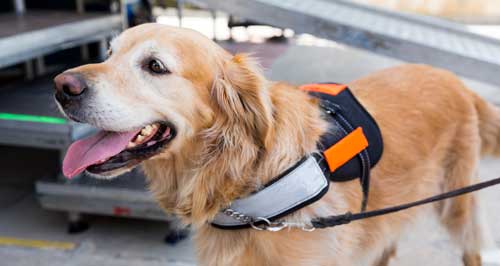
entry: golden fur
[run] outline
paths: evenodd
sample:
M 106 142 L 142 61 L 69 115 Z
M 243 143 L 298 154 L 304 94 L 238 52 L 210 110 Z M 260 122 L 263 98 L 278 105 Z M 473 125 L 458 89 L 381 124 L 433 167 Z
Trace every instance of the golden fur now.
M 102 64 L 85 66 L 70 71 L 85 72 L 89 79 L 113 79 L 120 75 L 128 78 L 127 83 L 122 76 L 109 89 L 130 100 L 139 99 L 159 110 L 167 118 L 183 122 L 177 125 L 179 134 L 166 151 L 142 164 L 156 200 L 166 211 L 175 213 L 195 228 L 198 260 L 201 265 L 385 265 L 394 253 L 399 236 L 427 208 L 418 208 L 333 228 L 309 232 L 293 229 L 276 232 L 263 232 L 250 229 L 232 231 L 216 229 L 209 224 L 214 215 L 233 200 L 257 189 L 305 155 L 315 151 L 316 143 L 326 128 L 316 101 L 292 85 L 266 80 L 255 61 L 244 55 L 231 55 L 206 38 L 192 31 L 153 24 L 146 24 L 126 31 L 119 37 L 111 58 Z M 359 100 L 376 119 L 382 131 L 384 142 L 384 154 L 372 173 L 369 210 L 415 201 L 438 193 L 468 185 L 475 181 L 476 168 L 481 154 L 500 154 L 500 111 L 466 88 L 462 82 L 450 72 L 422 65 L 406 65 L 377 72 L 348 84 Z M 463 249 L 463 260 L 466 266 L 479 266 L 480 232 L 475 195 L 469 194 L 435 205 L 431 210 L 436 211 L 455 242 Z M 169 108 L 160 105 L 158 99 L 128 97 L 139 88 L 134 87 L 135 77 L 131 69 L 114 70 L 113 65 L 119 64 L 142 43 L 152 40 L 172 53 L 176 66 L 169 77 L 157 77 L 140 90 L 164 90 L 162 98 Z M 361 193 L 358 181 L 332 184 L 330 190 L 322 199 L 286 217 L 292 221 L 308 221 L 314 217 L 357 211 L 360 205 Z M 179 104 L 169 103 L 169 92 L 188 100 Z M 107 72 L 110 76 L 99 76 L 99 72 Z

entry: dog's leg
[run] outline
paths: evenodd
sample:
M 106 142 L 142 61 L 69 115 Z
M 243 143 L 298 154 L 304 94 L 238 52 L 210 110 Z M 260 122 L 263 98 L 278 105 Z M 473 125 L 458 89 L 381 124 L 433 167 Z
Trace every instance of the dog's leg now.
M 470 194 L 453 199 L 447 202 L 448 206 L 445 206 L 442 219 L 443 223 L 450 234 L 451 238 L 463 251 L 463 262 L 465 266 L 481 266 L 481 260 L 480 254 L 481 244 L 481 237 L 482 233 L 478 217 L 477 209 L 476 195 Z
M 441 221 L 449 233 L 453 242 L 454 242 L 463 250 L 462 259 L 465 266 L 481 266 L 481 260 L 480 251 L 482 243 L 482 236 L 479 211 L 477 198 L 475 194 L 467 194 L 445 201 L 441 206 Z M 474 143 L 475 139 L 464 139 L 457 139 L 445 162 L 444 190 L 447 191 L 456 189 L 467 186 L 473 183 L 476 175 L 476 170 L 479 160 L 479 151 L 473 148 L 477 145 L 469 145 Z M 462 130 L 462 132 L 458 132 L 460 136 L 473 136 L 471 131 Z
M 468 252 L 464 253 L 464 254 L 462 259 L 465 266 L 480 266 L 482 265 L 481 261 L 481 257 L 479 253 L 478 252 L 466 253 Z
M 470 194 L 452 200 L 448 202 L 449 206 L 445 206 L 442 221 L 449 233 L 452 239 L 463 251 L 463 255 L 462 259 L 465 266 L 481 266 L 481 259 L 480 252 L 482 240 L 481 238 L 482 234 L 477 212 L 476 208 L 477 206 L 475 195 Z
M 374 266 L 388 266 L 389 264 L 390 259 L 394 257 L 396 253 L 396 245 L 392 245 L 388 247 L 390 248 L 385 249 L 380 258 L 374 264 Z
M 481 239 L 481 259 L 484 264 L 490 265 L 500 265 L 500 250 L 497 246 L 491 230 L 490 224 L 488 222 L 488 216 L 484 208 L 485 205 L 482 202 L 483 198 L 479 196 L 476 196 L 476 199 L 478 202 L 476 209 L 478 216 L 479 220 L 478 225 L 480 226 L 482 234 Z

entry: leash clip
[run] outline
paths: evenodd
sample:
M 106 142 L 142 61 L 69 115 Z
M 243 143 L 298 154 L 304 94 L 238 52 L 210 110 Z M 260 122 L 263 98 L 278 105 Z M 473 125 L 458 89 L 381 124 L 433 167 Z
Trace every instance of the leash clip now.
M 264 217 L 260 217 L 254 218 L 229 208 L 228 208 L 223 211 L 224 214 L 233 218 L 239 221 L 250 225 L 254 229 L 260 231 L 264 231 L 277 232 L 287 227 L 292 228 L 292 227 L 299 228 L 304 231 L 308 232 L 312 232 L 316 229 L 313 224 L 296 223 L 281 221 L 272 222 L 268 219 Z
M 268 231 L 275 232 L 280 231 L 289 225 L 283 222 L 272 222 L 266 218 L 262 217 L 257 217 L 255 220 L 250 223 L 251 227 L 254 229 L 261 231 L 266 230 L 264 231 Z M 260 222 L 264 222 L 265 223 L 258 224 L 256 224 Z
M 301 223 L 292 223 L 280 221 L 281 222 L 272 222 L 266 218 L 262 217 L 258 217 L 253 221 L 250 224 L 252 228 L 261 231 L 265 231 L 276 232 L 280 231 L 285 228 L 290 228 L 294 227 L 299 228 L 304 231 L 307 232 L 311 232 L 315 230 L 316 229 L 313 225 L 309 225 Z M 255 224 L 259 222 L 265 222 L 260 224 Z

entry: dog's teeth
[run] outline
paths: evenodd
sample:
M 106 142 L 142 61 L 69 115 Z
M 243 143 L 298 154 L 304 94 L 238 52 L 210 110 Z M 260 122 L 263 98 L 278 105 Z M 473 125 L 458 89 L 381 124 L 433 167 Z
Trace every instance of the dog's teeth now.
M 141 135 L 146 136 L 148 136 L 152 134 L 154 129 L 153 126 L 149 125 L 148 125 L 141 130 Z
M 134 148 L 136 145 L 137 144 L 133 142 L 129 142 L 127 146 L 127 148 Z
M 136 142 L 135 140 L 136 144 L 138 142 L 142 142 L 143 141 L 145 137 L 142 135 L 138 135 L 136 138 Z

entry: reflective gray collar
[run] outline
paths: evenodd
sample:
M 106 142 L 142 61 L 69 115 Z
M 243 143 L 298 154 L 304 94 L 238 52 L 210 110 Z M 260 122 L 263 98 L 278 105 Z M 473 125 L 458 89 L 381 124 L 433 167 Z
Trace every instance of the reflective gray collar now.
M 260 190 L 246 197 L 235 200 L 224 210 L 218 213 L 212 223 L 213 226 L 224 229 L 238 229 L 250 226 L 251 224 L 260 221 L 270 221 L 286 215 L 311 203 L 319 199 L 328 191 L 329 181 L 320 166 L 317 160 L 323 160 L 321 156 L 316 157 L 312 155 L 304 158 L 285 172 L 285 174 L 277 178 Z

